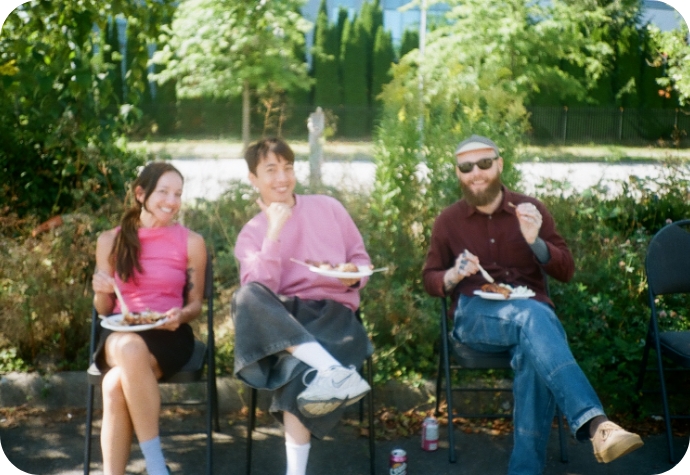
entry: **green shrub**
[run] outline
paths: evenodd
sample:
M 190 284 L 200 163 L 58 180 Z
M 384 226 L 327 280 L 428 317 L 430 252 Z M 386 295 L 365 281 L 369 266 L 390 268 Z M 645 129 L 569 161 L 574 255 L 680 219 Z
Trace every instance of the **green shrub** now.
M 98 232 L 112 224 L 84 214 L 75 213 L 63 216 L 63 225 L 34 237 L 10 237 L 0 235 L 0 258 L 4 264 L 0 269 L 0 312 L 4 318 L 0 320 L 0 348 L 5 356 L 14 355 L 16 359 L 37 370 L 72 369 L 82 369 L 86 368 L 92 299 L 91 278 L 94 266 L 96 237 Z M 11 370 L 4 356 L 1 371 Z
M 565 327 L 573 353 L 610 412 L 629 411 L 636 398 L 634 389 L 649 317 L 644 262 L 647 245 L 654 233 L 669 221 L 690 217 L 688 165 L 668 162 L 659 178 L 633 178 L 608 186 L 598 185 L 577 194 L 568 183 L 546 180 L 535 193 L 549 207 L 577 262 L 574 280 L 567 284 L 551 281 L 551 294 Z M 372 278 L 363 290 L 362 317 L 375 345 L 376 381 L 399 379 L 414 383 L 437 376 L 438 301 L 424 292 L 420 274 L 427 251 L 430 227 L 439 210 L 459 197 L 452 166 L 439 157 L 434 174 L 422 179 L 418 172 L 417 137 L 413 123 L 402 124 L 378 144 L 377 188 L 372 195 L 343 192 L 332 188 L 309 189 L 298 185 L 297 193 L 321 192 L 336 197 L 346 206 L 362 233 L 373 264 L 391 269 Z M 0 371 L 41 367 L 37 362 L 47 355 L 56 360 L 58 369 L 85 369 L 91 300 L 90 277 L 97 233 L 113 225 L 120 212 L 118 203 L 91 216 L 76 213 L 68 216 L 64 226 L 34 238 L 22 238 L 36 223 L 13 216 L 0 216 L 7 234 L 0 236 L 0 256 L 5 264 L 0 270 L 0 312 L 7 317 L 0 321 Z M 184 210 L 183 223 L 203 235 L 213 257 L 215 269 L 217 372 L 230 375 L 233 367 L 234 333 L 228 307 L 239 280 L 233 245 L 242 226 L 259 211 L 256 192 L 247 184 L 235 181 L 217 201 L 200 201 Z M 670 329 L 690 329 L 690 300 L 681 298 L 663 298 L 659 300 L 661 324 Z M 441 127 L 426 136 L 440 142 L 434 149 L 437 154 L 452 141 L 440 144 Z

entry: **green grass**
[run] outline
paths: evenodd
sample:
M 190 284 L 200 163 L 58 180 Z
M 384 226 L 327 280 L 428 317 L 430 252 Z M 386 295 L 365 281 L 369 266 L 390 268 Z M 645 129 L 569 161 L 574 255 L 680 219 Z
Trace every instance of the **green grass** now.
M 573 162 L 600 162 L 623 163 L 652 163 L 672 158 L 690 161 L 690 149 L 681 149 L 654 147 L 650 146 L 642 147 L 636 147 L 605 145 L 577 145 L 575 146 L 527 146 L 521 151 L 522 161 Z
M 520 151 L 521 161 L 572 162 L 644 163 L 651 163 L 671 158 L 690 162 L 690 149 L 679 149 L 648 146 L 644 147 L 635 147 L 608 145 L 535 146 L 526 146 Z M 176 138 L 172 139 L 150 141 L 130 142 L 128 146 L 133 149 L 142 149 L 160 158 L 170 159 L 193 158 L 242 158 L 242 141 L 231 139 L 192 139 Z M 329 161 L 350 161 L 354 160 L 371 161 L 374 153 L 374 144 L 370 141 L 327 141 L 324 146 L 324 160 Z M 295 152 L 298 160 L 307 160 L 309 153 L 309 146 L 307 141 L 290 140 L 290 144 Z

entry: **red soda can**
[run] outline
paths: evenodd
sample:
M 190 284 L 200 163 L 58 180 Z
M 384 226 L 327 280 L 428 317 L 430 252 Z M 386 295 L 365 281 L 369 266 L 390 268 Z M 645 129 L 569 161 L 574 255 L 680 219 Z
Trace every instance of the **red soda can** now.
M 390 455 L 390 464 L 389 475 L 407 475 L 407 456 L 405 451 L 401 449 L 393 449 Z
M 426 451 L 434 451 L 438 449 L 439 431 L 439 426 L 437 420 L 433 417 L 427 417 L 423 422 L 422 426 L 422 430 L 421 445 L 422 449 Z

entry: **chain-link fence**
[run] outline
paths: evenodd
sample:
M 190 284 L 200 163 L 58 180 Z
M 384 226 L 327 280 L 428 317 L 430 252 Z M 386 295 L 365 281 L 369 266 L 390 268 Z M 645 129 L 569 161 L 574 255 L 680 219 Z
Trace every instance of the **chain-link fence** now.
M 668 146 L 690 146 L 690 138 L 687 133 L 690 129 L 690 110 L 676 109 L 637 109 L 586 107 L 571 108 L 565 107 L 534 107 L 529 109 L 532 128 L 529 137 L 533 143 L 546 144 L 561 144 L 565 145 L 586 143 L 609 144 L 642 145 L 653 143 L 663 143 Z
M 662 144 L 666 146 L 690 147 L 690 109 L 635 109 L 592 107 L 533 107 L 529 110 L 532 129 L 526 138 L 532 143 L 545 145 L 550 144 L 568 145 L 589 143 L 633 145 Z M 156 134 L 162 136 L 241 136 L 241 106 L 239 102 L 216 102 L 200 100 L 189 100 L 170 104 L 158 104 L 144 111 L 149 120 L 140 132 L 149 134 L 152 125 Z M 252 136 L 276 134 L 288 137 L 307 137 L 307 118 L 316 108 L 309 105 L 291 105 L 273 109 L 269 115 L 260 107 L 255 107 L 251 114 Z M 356 107 L 324 107 L 333 139 L 371 139 L 379 112 L 379 108 L 366 106 Z

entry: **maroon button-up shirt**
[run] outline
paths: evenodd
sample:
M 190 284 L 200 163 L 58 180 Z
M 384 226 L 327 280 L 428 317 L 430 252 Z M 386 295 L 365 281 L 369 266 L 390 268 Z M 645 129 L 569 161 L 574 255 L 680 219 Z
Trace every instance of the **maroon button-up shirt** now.
M 432 231 L 430 247 L 423 270 L 423 278 L 426 291 L 433 296 L 444 296 L 443 276 L 448 269 L 453 266 L 458 255 L 466 249 L 478 257 L 481 265 L 497 282 L 516 286 L 527 286 L 536 293 L 535 299 L 553 305 L 548 295 L 542 269 L 550 276 L 564 282 L 570 281 L 574 273 L 574 261 L 565 241 L 556 231 L 554 220 L 544 205 L 537 199 L 503 188 L 503 198 L 501 204 L 493 214 L 489 215 L 480 212 L 463 199 L 446 208 L 436 219 Z M 514 208 L 508 206 L 509 201 L 516 205 L 528 201 L 536 206 L 543 218 L 539 236 L 547 245 L 551 259 L 545 264 L 540 263 L 521 233 Z M 460 281 L 451 294 L 454 308 L 461 293 L 470 296 L 486 282 L 479 272 Z

